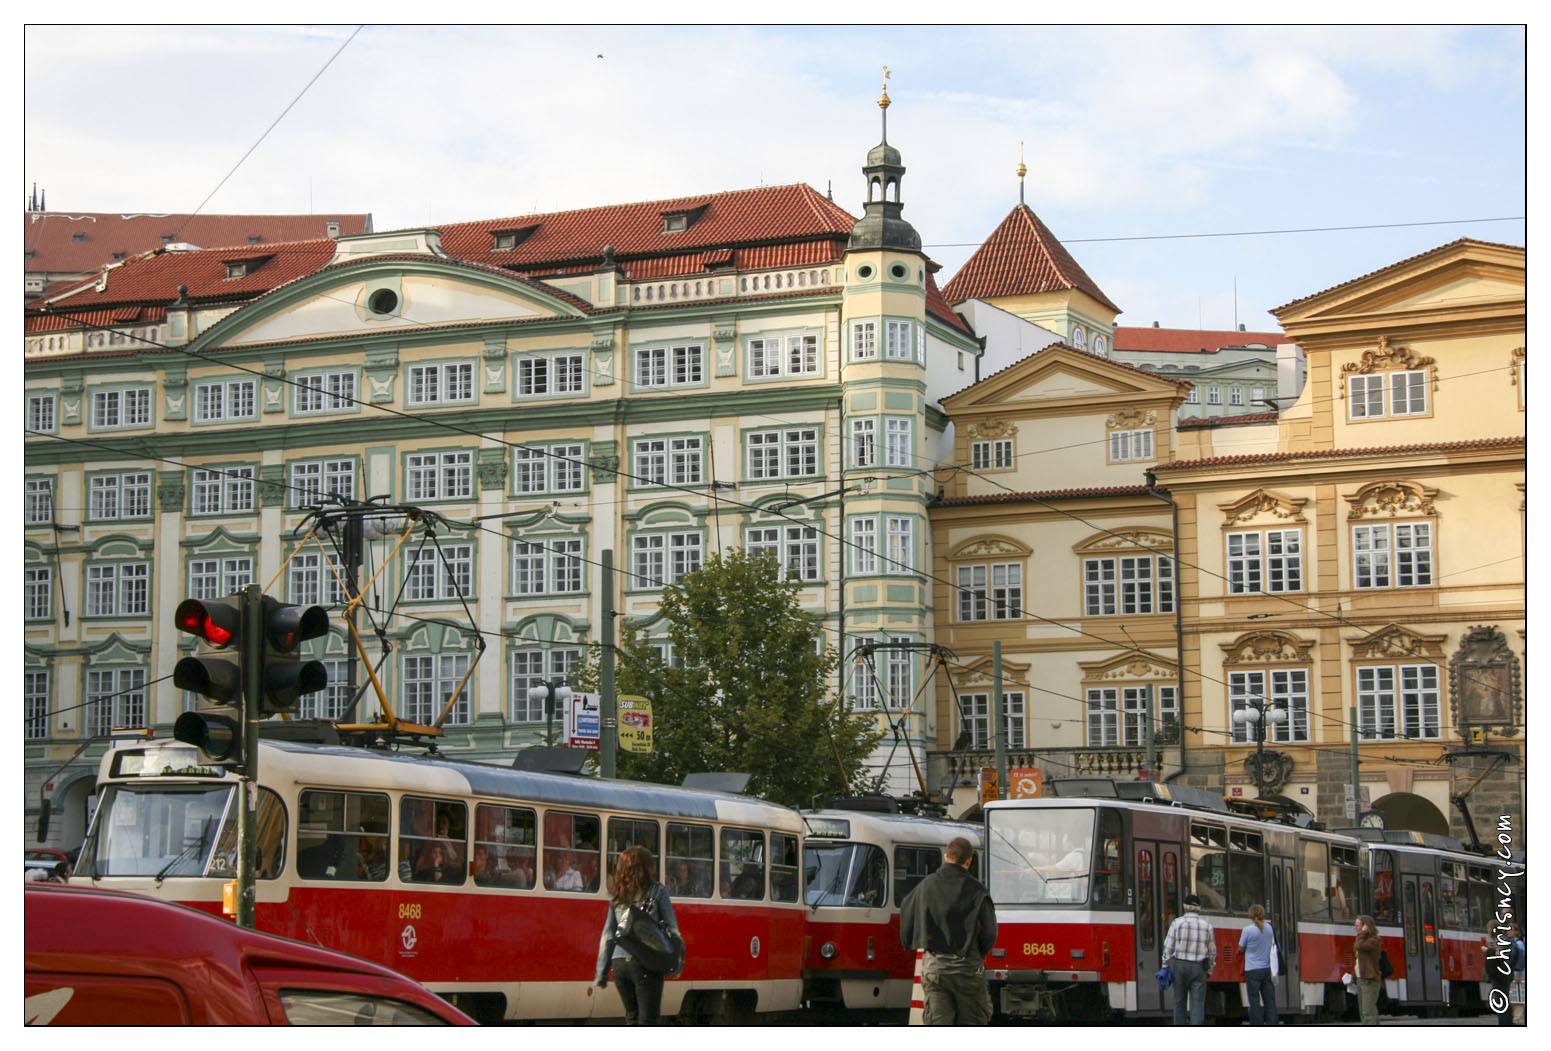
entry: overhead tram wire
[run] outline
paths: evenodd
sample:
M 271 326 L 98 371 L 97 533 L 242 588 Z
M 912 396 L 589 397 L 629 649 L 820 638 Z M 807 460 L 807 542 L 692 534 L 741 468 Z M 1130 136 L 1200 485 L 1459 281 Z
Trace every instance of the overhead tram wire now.
M 1141 235 L 1087 238 L 1061 238 L 1061 244 L 1122 242 L 1286 235 L 1295 234 L 1406 228 L 1483 223 L 1525 221 L 1526 215 L 1469 219 L 1405 222 L 1400 223 L 1366 224 L 1303 228 L 1292 228 L 1161 235 Z M 973 242 L 954 242 L 926 244 L 924 248 L 982 247 L 983 241 Z

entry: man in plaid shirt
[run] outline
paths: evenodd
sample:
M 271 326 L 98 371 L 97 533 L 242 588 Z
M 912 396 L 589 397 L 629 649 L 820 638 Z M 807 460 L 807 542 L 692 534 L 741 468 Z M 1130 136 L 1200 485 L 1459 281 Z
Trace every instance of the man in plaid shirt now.
M 1215 940 L 1213 928 L 1200 914 L 1200 898 L 1192 893 L 1184 898 L 1185 913 L 1173 920 L 1163 946 L 1163 959 L 1173 972 L 1173 1025 L 1181 1026 L 1187 1025 L 1187 1001 L 1189 1025 L 1199 1026 L 1204 1024 L 1205 1001 L 1207 978 L 1215 963 Z

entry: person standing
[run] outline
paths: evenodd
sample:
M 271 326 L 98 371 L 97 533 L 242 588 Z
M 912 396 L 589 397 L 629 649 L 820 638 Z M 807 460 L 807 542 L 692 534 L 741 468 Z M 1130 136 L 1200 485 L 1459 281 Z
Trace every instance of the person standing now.
M 1244 927 L 1238 944 L 1242 951 L 1249 1019 L 1249 1025 L 1277 1025 L 1279 1021 L 1276 1000 L 1275 975 L 1270 962 L 1275 945 L 1273 925 L 1265 920 L 1265 908 L 1256 903 L 1249 910 L 1248 916 L 1252 922 Z
M 954 837 L 944 850 L 944 864 L 910 891 L 900 904 L 900 938 L 905 949 L 923 949 L 922 984 L 925 999 L 924 1022 L 928 1025 L 985 1025 L 991 1020 L 992 1006 L 984 977 L 984 959 L 996 943 L 997 925 L 994 907 L 984 886 L 968 872 L 974 860 L 974 847 L 966 838 Z
M 1173 1025 L 1202 1026 L 1205 1018 L 1205 998 L 1208 977 L 1215 964 L 1215 935 L 1212 927 L 1200 914 L 1201 899 L 1194 893 L 1184 897 L 1184 912 L 1171 923 L 1163 947 L 1163 959 L 1173 973 Z
M 1356 936 L 1354 943 L 1354 975 L 1358 989 L 1359 1009 L 1361 1024 L 1378 1026 L 1379 1022 L 1378 1011 L 1379 988 L 1382 981 L 1379 962 L 1383 947 L 1374 919 L 1364 913 L 1358 916 L 1354 925 Z
M 678 926 L 668 892 L 656 879 L 655 861 L 647 847 L 637 845 L 626 848 L 617 858 L 614 873 L 614 894 L 606 914 L 600 941 L 595 980 L 597 987 L 606 987 L 611 969 L 625 1012 L 626 1025 L 654 1026 L 659 1024 L 664 976 L 648 970 L 614 941 L 615 928 L 628 917 L 631 906 L 642 906 L 665 931 L 679 938 Z
M 1510 998 L 1512 1024 L 1518 1026 L 1526 1025 L 1527 1001 L 1526 973 L 1527 951 L 1521 928 L 1514 922 L 1510 927 L 1509 933 L 1511 941 L 1509 960 L 1509 967 L 1512 974 L 1512 980 L 1510 984 Z

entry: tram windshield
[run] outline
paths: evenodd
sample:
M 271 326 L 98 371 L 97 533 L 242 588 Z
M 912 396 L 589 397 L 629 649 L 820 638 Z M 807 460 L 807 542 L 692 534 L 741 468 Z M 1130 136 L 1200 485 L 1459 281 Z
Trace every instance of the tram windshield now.
M 1089 808 L 994 809 L 988 814 L 987 876 L 992 898 L 998 904 L 1081 904 L 1088 900 L 1094 839 L 1094 810 Z
M 84 843 L 76 870 L 78 876 L 103 877 L 146 876 L 157 878 L 205 874 L 233 791 L 230 785 L 191 784 L 174 788 L 165 785 L 143 788 L 136 785 L 110 785 L 104 790 L 90 834 Z
M 804 848 L 804 870 L 807 882 L 804 900 L 809 907 L 844 906 L 878 908 L 887 904 L 889 880 L 887 860 L 883 850 L 873 845 L 834 842 L 815 842 L 810 840 Z

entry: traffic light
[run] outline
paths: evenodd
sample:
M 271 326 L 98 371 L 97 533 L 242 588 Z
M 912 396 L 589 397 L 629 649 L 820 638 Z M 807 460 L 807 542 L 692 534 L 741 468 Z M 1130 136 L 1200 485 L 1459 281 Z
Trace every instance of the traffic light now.
M 324 607 L 286 604 L 265 595 L 262 601 L 263 660 L 262 691 L 258 699 L 258 715 L 262 717 L 292 710 L 301 695 L 324 689 L 328 681 L 326 668 L 321 661 L 302 661 L 297 652 L 300 643 L 327 634 L 330 619 Z
M 198 654 L 178 660 L 173 673 L 174 685 L 204 697 L 195 711 L 183 712 L 174 723 L 174 739 L 197 746 L 209 762 L 241 765 L 244 716 L 239 662 L 235 657 Z M 185 599 L 174 612 L 174 625 L 179 631 L 192 634 L 212 650 L 236 650 L 241 634 L 241 596 L 233 596 L 223 599 Z

